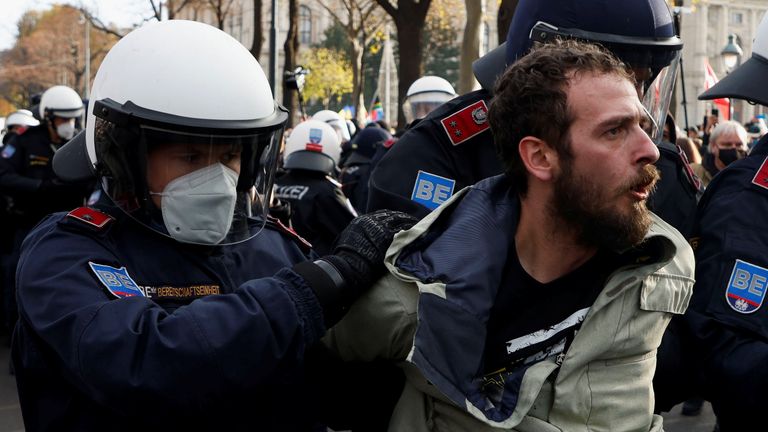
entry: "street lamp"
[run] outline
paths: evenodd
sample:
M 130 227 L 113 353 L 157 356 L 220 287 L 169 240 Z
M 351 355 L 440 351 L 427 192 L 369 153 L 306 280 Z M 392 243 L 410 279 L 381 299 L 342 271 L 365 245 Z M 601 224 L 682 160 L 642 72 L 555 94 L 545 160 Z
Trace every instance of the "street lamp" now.
M 721 56 L 726 69 L 726 75 L 740 65 L 740 61 L 743 53 L 742 49 L 736 41 L 736 34 L 728 34 L 728 42 L 721 52 Z M 732 120 L 732 98 L 729 98 L 729 114 L 728 119 Z

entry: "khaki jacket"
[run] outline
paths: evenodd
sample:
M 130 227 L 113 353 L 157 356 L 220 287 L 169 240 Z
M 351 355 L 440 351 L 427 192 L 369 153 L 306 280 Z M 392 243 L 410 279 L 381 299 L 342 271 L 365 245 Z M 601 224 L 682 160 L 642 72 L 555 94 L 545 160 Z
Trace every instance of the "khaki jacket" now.
M 501 404 L 488 407 L 478 404 L 474 384 L 476 375 L 468 375 L 463 363 L 475 361 L 483 352 L 475 353 L 485 340 L 484 327 L 483 311 L 469 313 L 453 304 L 450 284 L 430 279 L 424 281 L 404 269 L 400 257 L 444 217 L 458 218 L 459 210 L 447 211 L 472 194 L 485 193 L 481 200 L 467 200 L 473 205 L 492 205 L 495 210 L 508 193 L 497 193 L 502 183 L 486 185 L 482 182 L 460 192 L 412 228 L 397 235 L 387 254 L 386 263 L 389 273 L 353 306 L 344 319 L 327 334 L 324 343 L 346 360 L 388 359 L 399 363 L 406 374 L 406 384 L 389 425 L 390 431 L 519 431 L 523 432 L 638 431 L 662 431 L 662 418 L 652 413 L 654 401 L 652 379 L 656 364 L 656 351 L 672 314 L 682 314 L 687 307 L 693 283 L 694 261 L 690 247 L 676 230 L 655 216 L 646 240 L 656 245 L 659 252 L 655 258 L 633 265 L 624 266 L 611 275 L 589 312 L 560 366 L 550 359 L 540 361 L 527 369 L 519 387 L 514 387 L 516 403 L 508 406 Z M 494 261 L 494 254 L 489 254 L 486 260 L 468 261 L 460 256 L 464 266 L 486 268 L 486 261 Z M 494 223 L 486 223 L 489 242 L 510 233 L 496 233 Z M 467 239 L 466 249 L 481 247 L 472 239 Z M 446 359 L 440 353 L 451 352 L 454 358 Z M 450 346 L 432 356 L 429 350 L 441 350 L 446 345 Z

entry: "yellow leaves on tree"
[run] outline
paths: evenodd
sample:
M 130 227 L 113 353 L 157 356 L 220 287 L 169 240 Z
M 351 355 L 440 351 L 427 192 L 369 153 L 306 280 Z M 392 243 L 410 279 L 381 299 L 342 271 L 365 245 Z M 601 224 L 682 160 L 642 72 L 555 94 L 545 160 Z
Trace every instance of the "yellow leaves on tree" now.
M 82 94 L 85 82 L 85 21 L 79 10 L 69 6 L 56 5 L 46 12 L 28 11 L 18 22 L 19 36 L 15 45 L 4 55 L 0 72 L 0 96 L 12 102 L 19 107 L 28 107 L 30 95 L 41 92 L 51 86 L 61 84 L 68 85 Z M 91 63 L 90 73 L 94 74 L 107 51 L 116 41 L 115 37 L 92 29 L 90 33 Z
M 342 96 L 353 91 L 353 79 L 351 66 L 345 56 L 340 51 L 324 48 L 312 48 L 303 57 L 301 63 L 311 71 L 306 80 L 303 95 L 305 99 L 320 100 L 326 109 L 334 97 L 338 103 Z

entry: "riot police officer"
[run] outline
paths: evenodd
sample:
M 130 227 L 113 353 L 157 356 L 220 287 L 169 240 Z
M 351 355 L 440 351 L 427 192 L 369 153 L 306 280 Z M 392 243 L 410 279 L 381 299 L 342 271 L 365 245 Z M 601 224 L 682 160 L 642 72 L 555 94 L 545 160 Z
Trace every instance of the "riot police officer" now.
M 26 109 L 22 109 L 12 113 L 7 116 L 3 130 L 1 134 L 2 136 L 2 143 L 3 145 L 9 141 L 9 140 L 17 135 L 21 135 L 30 127 L 38 126 L 40 122 L 34 117 L 32 112 Z
M 12 331 L 16 318 L 16 309 L 14 285 L 14 277 L 21 244 L 29 231 L 46 215 L 58 211 L 69 210 L 83 204 L 90 191 L 88 184 L 72 185 L 62 183 L 53 172 L 51 162 L 55 152 L 74 135 L 76 119 L 83 114 L 83 103 L 78 94 L 71 88 L 59 85 L 51 87 L 43 93 L 38 108 L 42 122 L 7 141 L 0 152 L 0 190 L 9 200 L 9 222 L 3 227 L 13 235 L 10 251 L 3 258 L 3 276 L 4 286 L 3 299 L 6 329 Z
M 341 147 L 335 131 L 326 123 L 315 120 L 307 120 L 296 126 L 287 141 L 284 156 L 284 168 L 287 172 L 277 179 L 275 193 L 280 200 L 290 203 L 291 212 L 290 221 L 293 229 L 312 244 L 314 250 L 320 254 L 329 253 L 334 241 L 339 234 L 357 214 L 341 189 L 341 185 L 333 176 L 341 154 Z
M 722 432 L 753 430 L 763 422 L 754 416 L 768 404 L 768 370 L 764 367 L 768 361 L 768 309 L 765 305 L 768 276 L 768 232 L 763 221 L 768 209 L 768 138 L 763 137 L 752 149 L 747 157 L 733 162 L 718 173 L 709 184 L 699 204 L 693 241 L 696 259 L 696 281 L 690 306 L 684 317 L 693 335 L 689 364 L 697 367 L 701 394 L 711 401 Z M 698 99 L 709 100 L 725 97 L 743 99 L 753 103 L 768 105 L 768 89 L 763 85 L 768 72 L 768 16 L 763 18 L 757 30 L 751 58 L 714 86 L 700 95 Z
M 453 87 L 448 81 L 438 76 L 428 75 L 420 78 L 413 82 L 408 88 L 403 106 L 403 110 L 406 121 L 408 124 L 407 128 L 413 124 L 413 122 L 423 118 L 436 108 L 457 96 Z
M 418 216 L 424 216 L 461 189 L 482 179 L 501 173 L 503 168 L 498 160 L 487 120 L 487 108 L 494 82 L 507 66 L 526 53 L 533 43 L 557 37 L 576 38 L 602 44 L 634 68 L 638 91 L 655 122 L 650 131 L 657 145 L 661 142 L 661 130 L 667 109 L 683 43 L 676 35 L 672 15 L 664 0 L 625 0 L 610 2 L 567 0 L 520 0 L 508 32 L 506 42 L 475 62 L 473 69 L 483 88 L 456 98 L 436 109 L 414 127 L 405 133 L 380 162 L 371 175 L 368 209 L 388 208 L 402 210 Z M 689 232 L 698 191 L 675 147 L 659 146 L 662 156 L 655 165 L 661 172 L 662 181 L 648 203 L 651 209 L 685 234 Z M 644 92 L 654 80 L 655 91 Z
M 302 387 L 303 353 L 344 313 L 346 306 L 382 271 L 380 262 L 393 234 L 410 219 L 384 211 L 355 220 L 341 235 L 334 255 L 307 262 L 309 250 L 278 225 L 266 222 L 274 169 L 287 112 L 276 104 L 261 66 L 239 42 L 214 27 L 191 21 L 174 20 L 144 25 L 121 39 L 105 57 L 93 83 L 86 130 L 55 154 L 54 168 L 63 179 L 98 176 L 103 195 L 96 205 L 50 216 L 31 232 L 24 245 L 18 271 L 19 323 L 14 334 L 12 354 L 26 430 L 299 430 L 311 426 L 312 393 Z

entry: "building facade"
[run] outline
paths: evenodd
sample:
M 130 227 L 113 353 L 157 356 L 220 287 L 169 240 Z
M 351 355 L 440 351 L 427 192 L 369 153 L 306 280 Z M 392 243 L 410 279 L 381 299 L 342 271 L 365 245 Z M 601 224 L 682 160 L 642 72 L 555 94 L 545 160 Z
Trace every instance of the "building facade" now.
M 317 1 L 299 0 L 299 21 L 298 26 L 300 51 L 322 42 L 325 30 L 333 24 L 333 17 Z M 254 33 L 254 2 L 250 0 L 232 0 L 224 21 L 224 30 L 238 40 L 247 48 L 251 49 Z M 498 12 L 498 0 L 481 0 L 484 6 L 483 23 L 481 34 L 481 55 L 498 45 L 496 36 L 497 32 L 496 19 Z M 272 23 L 272 0 L 262 0 L 261 22 L 264 41 L 259 58 L 260 63 L 268 75 L 270 52 L 270 31 Z M 288 29 L 288 1 L 278 0 L 277 38 L 278 66 L 277 76 L 282 77 L 284 61 L 283 48 Z M 213 10 L 204 6 L 189 6 L 178 12 L 176 18 L 203 22 L 216 26 L 218 22 Z M 328 0 L 328 4 L 334 5 L 341 11 L 343 6 L 340 0 Z M 276 100 L 282 100 L 282 86 L 276 85 Z M 456 32 L 460 43 L 463 27 Z M 397 88 L 392 91 L 397 95 Z M 394 25 L 390 26 L 394 33 Z
M 685 0 L 683 7 L 675 9 L 681 16 L 681 37 L 684 43 L 683 54 L 683 79 L 678 81 L 676 100 L 676 107 L 671 108 L 679 127 L 685 127 L 685 117 L 684 102 L 687 109 L 688 125 L 695 126 L 702 123 L 705 115 L 709 113 L 714 106 L 711 101 L 700 101 L 696 98 L 705 90 L 705 66 L 707 61 L 719 79 L 723 79 L 727 72 L 721 53 L 728 42 L 728 34 L 734 34 L 743 51 L 741 62 L 751 58 L 753 42 L 757 27 L 768 8 L 768 0 Z M 766 108 L 735 99 L 730 102 L 734 120 L 744 123 L 750 121 L 755 115 L 766 113 Z M 727 113 L 720 113 L 720 119 L 727 119 Z M 681 85 L 684 80 L 685 86 Z

